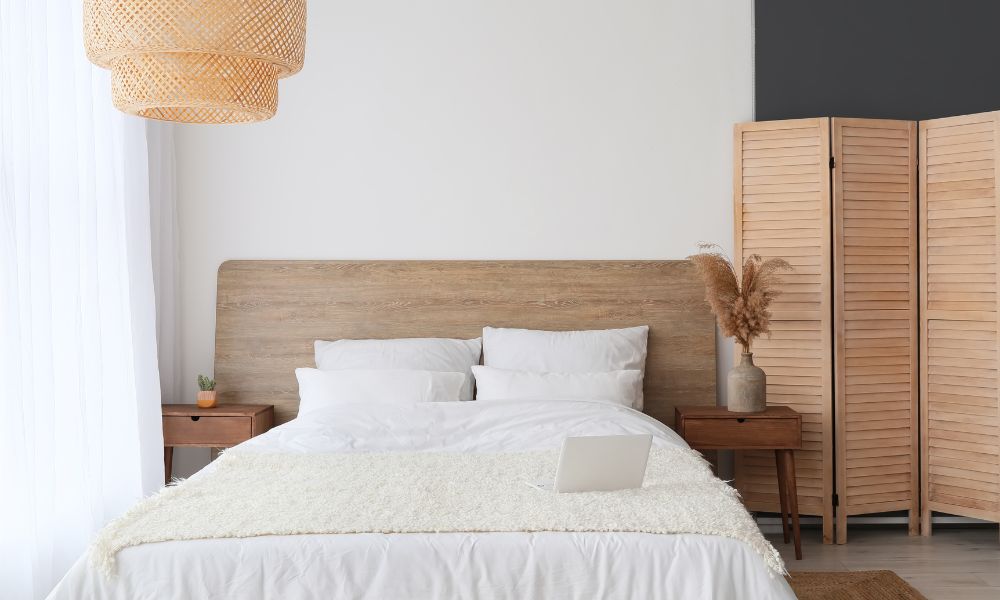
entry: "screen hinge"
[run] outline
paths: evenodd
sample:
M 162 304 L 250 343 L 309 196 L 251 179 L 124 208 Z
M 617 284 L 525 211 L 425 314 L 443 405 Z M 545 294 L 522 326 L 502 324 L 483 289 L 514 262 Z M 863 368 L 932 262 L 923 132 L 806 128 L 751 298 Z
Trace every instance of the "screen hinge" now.
M 839 506 L 839 495 L 835 493 L 835 494 L 832 495 L 832 504 L 835 508 Z
M 832 155 L 829 159 L 829 167 L 830 169 L 834 169 L 836 168 L 836 164 L 835 159 Z

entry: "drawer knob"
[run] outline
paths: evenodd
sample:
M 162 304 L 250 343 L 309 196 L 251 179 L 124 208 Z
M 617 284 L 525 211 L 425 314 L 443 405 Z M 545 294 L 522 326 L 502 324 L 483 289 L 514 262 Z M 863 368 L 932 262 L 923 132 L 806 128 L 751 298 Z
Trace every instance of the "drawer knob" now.
M 193 421 L 200 421 L 198 420 L 202 417 L 198 416 L 192 416 L 189 418 Z
M 746 418 L 738 418 L 736 419 L 738 423 L 744 423 L 746 420 Z M 194 418 L 193 416 L 192 418 Z

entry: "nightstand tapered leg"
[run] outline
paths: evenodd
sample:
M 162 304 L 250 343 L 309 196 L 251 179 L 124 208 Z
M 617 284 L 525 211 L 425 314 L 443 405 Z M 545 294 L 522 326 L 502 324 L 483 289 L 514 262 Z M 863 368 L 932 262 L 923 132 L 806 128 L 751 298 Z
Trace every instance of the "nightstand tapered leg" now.
M 165 485 L 169 484 L 172 474 L 172 467 L 173 447 L 165 446 L 164 449 L 164 456 L 165 478 Z
M 789 543 L 790 539 L 788 501 L 785 477 L 785 472 L 782 459 L 782 451 L 776 449 L 775 454 L 775 458 L 780 506 L 780 514 L 784 543 Z
M 794 455 L 792 450 L 780 450 L 780 467 L 784 476 L 787 501 L 792 523 L 792 536 L 794 543 L 796 560 L 802 560 L 802 554 L 799 517 L 797 495 L 797 487 L 794 462 Z

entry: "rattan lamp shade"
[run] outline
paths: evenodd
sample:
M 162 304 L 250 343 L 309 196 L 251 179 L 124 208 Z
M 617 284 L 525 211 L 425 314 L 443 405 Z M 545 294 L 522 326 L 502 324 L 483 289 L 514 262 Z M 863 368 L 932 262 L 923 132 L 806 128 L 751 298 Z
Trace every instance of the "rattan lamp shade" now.
M 304 63 L 306 20 L 306 0 L 84 0 L 84 39 L 88 58 L 96 65 L 111 69 L 113 101 L 117 108 L 128 113 L 154 119 L 194 123 L 234 123 L 266 120 L 275 114 L 277 107 L 277 80 L 298 72 Z

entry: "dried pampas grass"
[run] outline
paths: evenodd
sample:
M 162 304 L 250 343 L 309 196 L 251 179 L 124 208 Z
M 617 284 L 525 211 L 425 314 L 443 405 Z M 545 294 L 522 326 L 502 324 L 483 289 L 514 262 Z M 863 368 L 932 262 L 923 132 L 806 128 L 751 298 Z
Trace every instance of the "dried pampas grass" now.
M 769 333 L 770 316 L 769 305 L 780 292 L 776 287 L 780 281 L 779 272 L 793 270 L 788 262 L 778 258 L 764 259 L 755 253 L 745 258 L 739 278 L 734 266 L 718 245 L 701 243 L 699 253 L 688 257 L 696 266 L 706 286 L 706 297 L 724 335 L 735 339 L 742 347 L 744 353 L 749 353 L 754 339 Z

